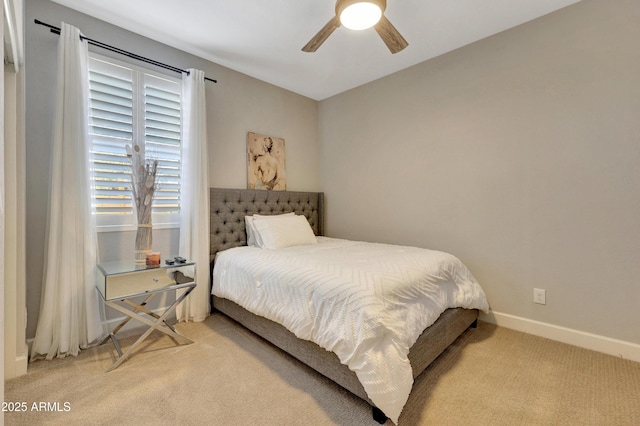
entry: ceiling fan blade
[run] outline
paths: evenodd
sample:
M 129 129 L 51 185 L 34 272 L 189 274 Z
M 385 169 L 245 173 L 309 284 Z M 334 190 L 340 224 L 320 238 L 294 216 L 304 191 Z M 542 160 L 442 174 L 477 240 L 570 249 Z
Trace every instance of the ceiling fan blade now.
M 408 43 L 398 31 L 384 15 L 383 15 L 378 23 L 374 27 L 376 31 L 382 39 L 391 52 L 393 54 L 394 54 L 402 50 L 408 46 Z
M 315 52 L 334 31 L 340 26 L 340 22 L 338 17 L 334 16 L 307 44 L 302 48 L 302 51 L 307 52 Z

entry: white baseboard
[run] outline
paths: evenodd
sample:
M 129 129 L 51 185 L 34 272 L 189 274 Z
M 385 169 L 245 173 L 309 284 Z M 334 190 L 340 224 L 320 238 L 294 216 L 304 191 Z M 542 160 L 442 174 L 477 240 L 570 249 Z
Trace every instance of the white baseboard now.
M 640 345 L 635 343 L 618 340 L 602 336 L 524 318 L 502 313 L 492 311 L 488 315 L 480 313 L 479 320 L 526 333 L 542 337 L 595 351 L 638 362 L 640 362 Z
M 27 374 L 28 359 L 27 355 L 19 355 L 15 357 L 15 362 L 9 366 L 5 365 L 4 376 L 4 380 L 6 380 L 17 377 Z
M 139 321 L 131 319 L 118 331 L 118 336 L 128 335 L 138 331 L 138 329 L 142 329 L 146 330 L 147 326 Z M 129 317 L 122 316 L 115 318 L 110 318 L 104 322 L 109 333 L 113 331 L 124 319 Z M 166 311 L 167 307 L 163 307 L 150 310 L 158 315 L 162 315 Z M 30 337 L 27 341 L 29 355 L 31 352 L 31 347 L 34 339 Z M 166 319 L 170 321 L 175 321 L 175 313 L 171 313 Z M 25 365 L 25 373 L 26 371 L 26 364 Z M 26 363 L 26 357 L 24 362 Z

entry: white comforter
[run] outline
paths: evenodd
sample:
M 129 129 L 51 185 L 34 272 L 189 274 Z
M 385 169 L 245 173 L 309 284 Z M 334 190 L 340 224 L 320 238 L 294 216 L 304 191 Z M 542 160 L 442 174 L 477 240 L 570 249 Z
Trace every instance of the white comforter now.
M 369 243 L 318 237 L 318 244 L 271 250 L 243 246 L 218 253 L 213 274 L 213 294 L 233 301 L 246 309 L 283 325 L 301 339 L 309 340 L 332 352 L 357 375 L 371 401 L 396 423 L 413 385 L 412 369 L 407 357 L 410 348 L 424 330 L 434 322 L 447 308 L 458 307 L 488 311 L 488 305 L 484 292 L 469 271 L 459 259 L 447 253 L 411 247 Z

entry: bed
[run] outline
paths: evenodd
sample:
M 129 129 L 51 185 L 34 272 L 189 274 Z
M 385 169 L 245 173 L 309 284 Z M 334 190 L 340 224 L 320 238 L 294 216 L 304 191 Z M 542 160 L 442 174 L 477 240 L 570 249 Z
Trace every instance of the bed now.
M 323 192 L 264 191 L 211 188 L 210 193 L 210 234 L 212 275 L 215 268 L 215 260 L 218 253 L 226 260 L 233 250 L 273 252 L 247 247 L 247 236 L 245 226 L 245 216 L 260 215 L 276 215 L 291 213 L 304 216 L 320 242 L 331 244 L 343 244 L 323 237 L 324 233 L 323 225 L 324 201 Z M 299 338 L 286 327 L 261 315 L 254 314 L 229 298 L 216 295 L 216 280 L 213 279 L 212 304 L 215 311 L 221 312 L 369 403 L 372 407 L 373 418 L 380 423 L 384 423 L 390 411 L 395 411 L 389 417 L 397 423 L 399 411 L 385 407 L 380 402 L 376 404 L 369 396 L 363 383 L 370 388 L 366 381 L 361 381 L 353 370 L 342 363 L 338 355 L 309 340 Z M 411 379 L 415 378 L 468 328 L 476 325 L 478 309 L 449 308 L 439 315 L 433 324 L 420 333 L 408 353 Z

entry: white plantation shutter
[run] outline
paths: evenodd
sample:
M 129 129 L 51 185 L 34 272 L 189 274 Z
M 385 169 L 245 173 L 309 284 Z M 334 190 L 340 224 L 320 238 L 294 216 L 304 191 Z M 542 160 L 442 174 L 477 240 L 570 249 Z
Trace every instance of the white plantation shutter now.
M 91 58 L 90 63 L 90 76 L 89 132 L 92 144 L 91 148 L 94 171 L 95 205 L 97 216 L 126 214 L 130 216 L 128 222 L 133 221 L 133 207 L 131 201 L 130 166 L 124 149 L 127 144 L 132 145 L 134 140 L 133 71 L 128 69 Z M 99 224 L 110 225 L 122 224 L 113 219 Z
M 153 73 L 114 60 L 91 55 L 89 64 L 90 76 L 90 95 L 89 130 L 94 171 L 95 199 L 98 226 L 121 228 L 135 225 L 136 221 L 131 198 L 130 165 L 124 146 L 137 144 L 145 151 L 146 157 L 159 160 L 159 169 L 153 207 L 153 227 L 179 224 L 181 135 L 180 126 L 181 84 L 179 80 Z
M 181 120 L 181 85 L 149 75 L 145 75 L 145 114 L 144 127 L 146 156 L 159 160 L 158 183 L 153 205 L 154 213 L 179 214 L 180 187 L 181 134 L 180 130 Z

